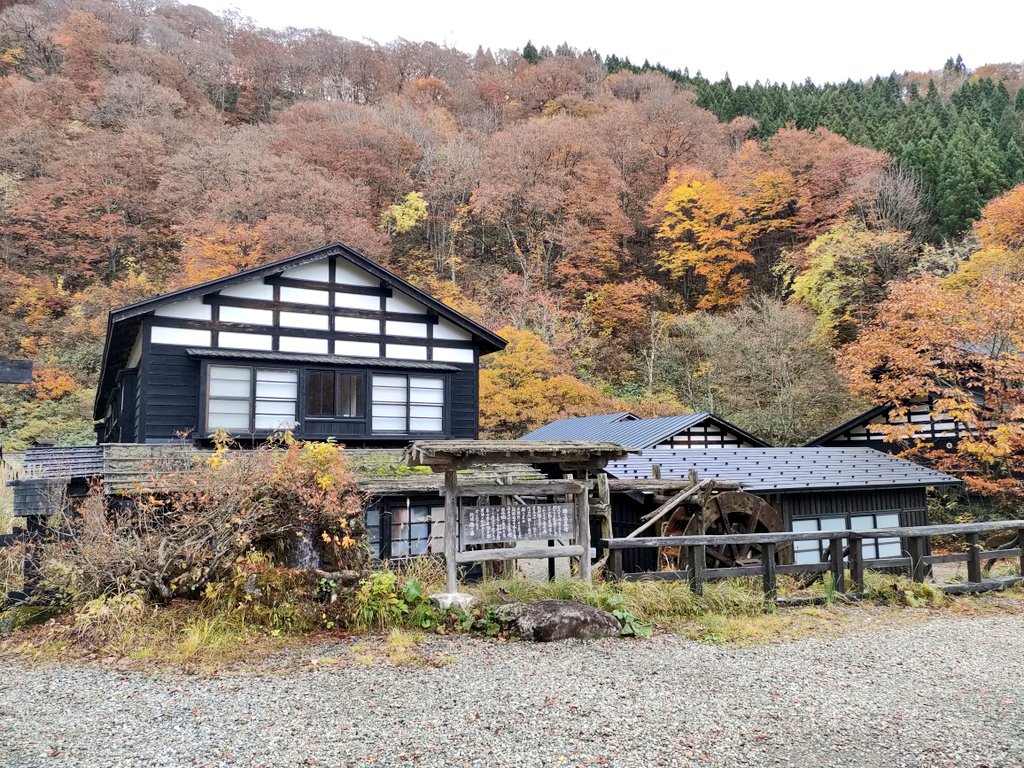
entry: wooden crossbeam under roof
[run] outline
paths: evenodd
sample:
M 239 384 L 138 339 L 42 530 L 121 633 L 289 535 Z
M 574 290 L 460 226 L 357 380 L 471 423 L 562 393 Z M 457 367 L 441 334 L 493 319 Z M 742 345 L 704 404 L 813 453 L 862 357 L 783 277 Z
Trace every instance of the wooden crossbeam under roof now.
M 527 442 L 514 440 L 439 440 L 435 441 L 416 441 L 405 449 L 404 460 L 409 466 L 427 466 L 437 471 L 469 467 L 475 464 L 550 464 L 583 468 L 602 468 L 608 461 L 621 459 L 639 451 L 613 443 L 580 441 Z

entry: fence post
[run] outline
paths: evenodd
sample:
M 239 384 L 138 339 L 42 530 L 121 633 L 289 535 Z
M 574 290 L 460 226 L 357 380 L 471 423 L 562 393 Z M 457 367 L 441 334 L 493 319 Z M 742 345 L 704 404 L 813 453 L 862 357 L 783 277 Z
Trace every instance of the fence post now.
M 968 581 L 972 583 L 979 583 L 982 581 L 980 556 L 979 533 L 967 533 L 968 555 L 967 567 L 968 573 Z
M 861 595 L 865 593 L 863 546 L 863 539 L 855 534 L 851 534 L 849 550 L 849 562 L 853 587 L 856 594 Z
M 829 541 L 830 562 L 834 588 L 841 593 L 845 592 L 845 580 L 842 541 L 842 539 L 834 538 Z
M 926 537 L 914 536 L 908 539 L 908 552 L 911 560 L 910 569 L 911 580 L 919 583 L 924 581 L 926 565 L 923 560 L 926 547 Z
M 690 587 L 693 593 L 698 596 L 703 594 L 705 562 L 706 554 L 704 545 L 695 545 L 691 546 L 687 546 L 688 576 Z
M 776 544 L 773 542 L 763 544 L 761 553 L 763 568 L 763 588 L 766 601 L 775 602 L 777 595 L 776 547 Z
M 1020 575 L 1024 578 L 1024 528 L 1018 529 L 1017 546 L 1021 551 L 1019 558 L 1019 567 Z

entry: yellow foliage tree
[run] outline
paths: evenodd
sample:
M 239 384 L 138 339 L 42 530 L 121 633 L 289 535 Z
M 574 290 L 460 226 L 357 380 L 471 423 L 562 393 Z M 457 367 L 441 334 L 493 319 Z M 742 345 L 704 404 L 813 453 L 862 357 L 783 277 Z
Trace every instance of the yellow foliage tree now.
M 742 272 L 755 261 L 747 249 L 743 212 L 738 198 L 706 171 L 695 169 L 678 169 L 671 172 L 667 181 L 652 203 L 652 211 L 658 227 L 656 237 L 664 246 L 656 253 L 659 266 L 678 279 L 691 273 L 703 279 L 704 291 L 697 303 L 699 309 L 717 309 L 737 305 L 745 297 L 750 281 Z

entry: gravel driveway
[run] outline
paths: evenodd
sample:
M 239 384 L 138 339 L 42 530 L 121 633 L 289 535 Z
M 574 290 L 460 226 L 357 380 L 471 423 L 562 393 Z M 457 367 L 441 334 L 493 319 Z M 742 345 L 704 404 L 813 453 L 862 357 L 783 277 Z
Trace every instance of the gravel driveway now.
M 367 665 L 349 643 L 332 643 L 289 653 L 274 673 L 206 677 L 114 671 L 96 666 L 34 667 L 0 665 L 0 763 L 4 766 L 85 766 L 92 768 L 151 766 L 730 766 L 1011 766 L 1024 764 L 1024 616 L 1005 615 L 981 618 L 948 617 L 850 634 L 831 640 L 804 640 L 757 648 L 708 647 L 671 635 L 648 640 L 535 645 L 464 638 L 430 640 L 421 650 L 456 657 L 448 666 L 396 668 L 385 662 Z

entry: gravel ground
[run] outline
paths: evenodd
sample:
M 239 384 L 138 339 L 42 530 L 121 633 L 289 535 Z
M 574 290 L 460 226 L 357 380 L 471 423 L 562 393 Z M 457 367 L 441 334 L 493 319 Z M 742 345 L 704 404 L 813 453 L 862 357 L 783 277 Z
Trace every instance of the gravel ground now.
M 264 664 L 265 672 L 209 677 L 116 671 L 93 665 L 23 667 L 0 663 L 0 763 L 4 766 L 82 766 L 86 768 L 153 766 L 729 766 L 1016 766 L 1024 763 L 1024 664 L 1020 650 L 1024 616 L 1004 615 L 981 618 L 948 617 L 857 632 L 829 640 L 803 640 L 756 648 L 707 647 L 678 637 L 537 645 L 462 638 L 428 640 L 421 652 L 455 657 L 450 665 L 397 668 L 384 661 L 366 665 L 363 649 L 340 641 L 292 652 Z

